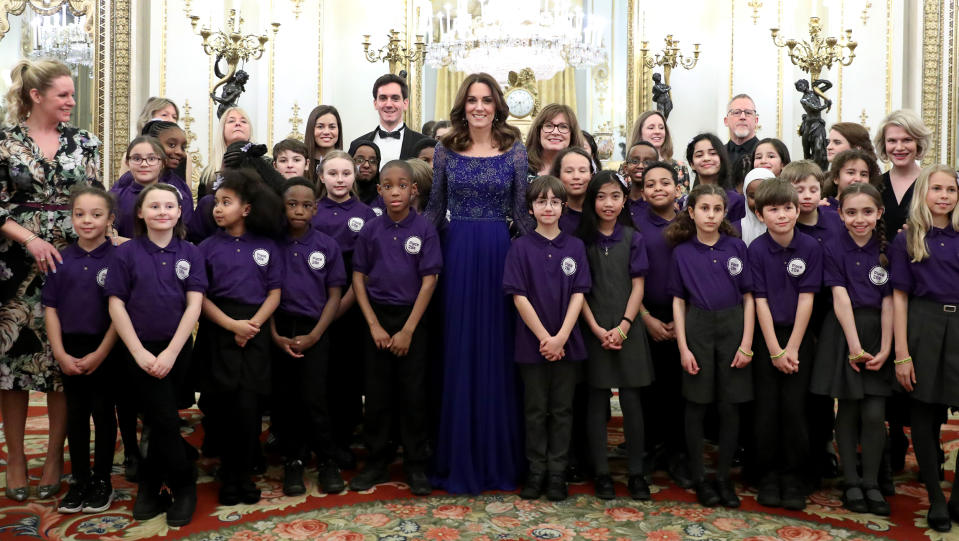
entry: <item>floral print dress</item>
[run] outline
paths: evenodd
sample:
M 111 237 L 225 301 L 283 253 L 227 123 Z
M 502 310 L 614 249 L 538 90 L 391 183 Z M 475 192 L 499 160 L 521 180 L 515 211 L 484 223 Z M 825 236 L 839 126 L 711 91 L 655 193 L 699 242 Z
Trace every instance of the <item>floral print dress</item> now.
M 62 123 L 58 125 L 60 147 L 52 160 L 46 160 L 39 146 L 29 137 L 26 125 L 11 126 L 0 130 L 0 224 L 12 219 L 61 251 L 77 238 L 72 228 L 69 196 L 71 188 L 80 184 L 102 186 L 98 178 L 100 162 L 99 139 L 85 131 Z M 18 242 L 0 236 L 0 390 L 32 390 L 46 392 L 63 390 L 60 369 L 53 357 L 45 330 L 40 295 L 45 278 L 28 251 Z

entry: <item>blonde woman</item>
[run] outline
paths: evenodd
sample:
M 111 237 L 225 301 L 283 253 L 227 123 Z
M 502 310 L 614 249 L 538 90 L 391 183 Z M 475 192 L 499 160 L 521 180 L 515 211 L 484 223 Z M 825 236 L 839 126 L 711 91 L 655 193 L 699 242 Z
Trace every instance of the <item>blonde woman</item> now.
M 923 123 L 921 119 L 915 112 L 908 110 L 899 110 L 891 113 L 879 124 L 874 141 L 879 159 L 891 163 L 893 167 L 882 175 L 883 197 L 887 238 L 891 239 L 907 220 L 913 194 L 913 186 L 920 173 L 919 162 L 930 145 L 931 131 Z
M 28 496 L 27 464 L 24 447 L 24 434 L 29 391 L 47 392 L 49 428 L 47 452 L 37 494 L 42 500 L 60 492 L 63 465 L 63 447 L 66 431 L 66 408 L 60 368 L 52 355 L 40 309 L 40 294 L 47 272 L 54 272 L 62 260 L 59 251 L 75 239 L 68 202 L 70 190 L 75 185 L 101 185 L 99 178 L 100 141 L 90 133 L 69 125 L 71 111 L 76 104 L 74 83 L 68 66 L 53 60 L 22 60 L 11 71 L 12 85 L 6 96 L 8 127 L 0 130 L 0 165 L 7 180 L 0 187 L 0 251 L 3 255 L 0 265 L 0 396 L 0 406 L 8 455 L 6 474 L 6 496 L 16 501 L 24 501 Z
M 198 199 L 207 193 L 212 191 L 212 186 L 216 176 L 216 172 L 222 168 L 223 159 L 226 149 L 231 143 L 239 141 L 250 141 L 253 129 L 251 120 L 247 112 L 239 107 L 231 107 L 225 111 L 220 120 L 218 126 L 219 137 L 214 137 L 213 144 L 208 164 L 204 167 L 200 174 L 200 183 L 197 195 Z

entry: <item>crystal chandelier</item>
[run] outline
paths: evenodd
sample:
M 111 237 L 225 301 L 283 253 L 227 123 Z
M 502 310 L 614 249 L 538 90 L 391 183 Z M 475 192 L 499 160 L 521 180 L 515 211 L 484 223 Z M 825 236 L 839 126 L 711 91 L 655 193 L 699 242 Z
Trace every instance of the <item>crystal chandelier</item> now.
M 570 7 L 568 0 L 478 0 L 478 9 L 470 13 L 467 0 L 457 0 L 455 13 L 449 3 L 434 16 L 429 1 L 421 7 L 419 25 L 426 37 L 426 62 L 433 67 L 449 67 L 454 70 L 468 73 L 487 72 L 500 81 L 505 81 L 509 71 L 530 67 L 538 80 L 548 80 L 568 66 L 575 68 L 589 67 L 605 62 L 608 54 L 603 39 L 606 20 L 592 15 L 587 18 L 580 7 Z M 438 26 L 438 31 L 434 31 L 434 19 Z
M 32 36 L 32 49 L 30 56 L 34 58 L 50 58 L 60 60 L 69 66 L 76 73 L 80 66 L 92 67 L 93 63 L 93 51 L 89 35 L 85 29 L 86 15 L 76 16 L 69 12 L 65 3 L 61 11 L 52 15 L 39 15 L 34 17 L 31 22 Z

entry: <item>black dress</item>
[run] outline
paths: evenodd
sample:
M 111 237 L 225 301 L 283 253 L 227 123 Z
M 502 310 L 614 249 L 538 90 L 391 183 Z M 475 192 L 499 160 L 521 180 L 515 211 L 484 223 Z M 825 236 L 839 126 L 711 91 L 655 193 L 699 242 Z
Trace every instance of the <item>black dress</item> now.
M 897 200 L 891 181 L 890 173 L 886 172 L 881 176 L 883 186 L 882 195 L 883 203 L 885 208 L 884 215 L 886 234 L 886 238 L 891 242 L 894 237 L 902 227 L 908 217 L 910 207 L 913 195 L 915 184 L 915 180 L 910 186 L 903 195 L 901 202 Z

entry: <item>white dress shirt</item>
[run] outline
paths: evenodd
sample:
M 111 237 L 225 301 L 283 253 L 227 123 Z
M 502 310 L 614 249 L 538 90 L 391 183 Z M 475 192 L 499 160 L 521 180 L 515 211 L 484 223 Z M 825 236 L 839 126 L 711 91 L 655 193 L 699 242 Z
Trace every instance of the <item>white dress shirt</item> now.
M 381 156 L 380 166 L 381 170 L 385 164 L 392 160 L 400 159 L 403 140 L 405 133 L 405 123 L 401 123 L 393 130 L 387 130 L 380 125 L 373 138 L 373 142 L 379 147 Z M 380 130 L 387 131 L 401 131 L 399 139 L 390 137 L 381 137 Z

